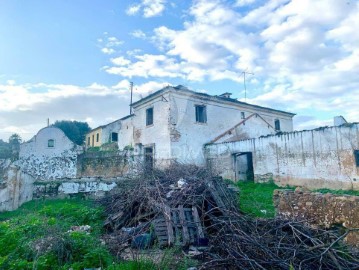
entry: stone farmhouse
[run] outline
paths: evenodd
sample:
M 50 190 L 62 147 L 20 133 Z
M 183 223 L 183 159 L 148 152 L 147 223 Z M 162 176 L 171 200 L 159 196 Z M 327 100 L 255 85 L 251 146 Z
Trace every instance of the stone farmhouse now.
M 132 104 L 133 114 L 121 119 L 121 126 L 118 132 L 118 145 L 120 150 L 129 147 L 134 148 L 135 155 L 145 155 L 150 160 L 154 160 L 158 166 L 165 165 L 174 160 L 179 162 L 205 165 L 205 159 L 203 153 L 203 146 L 208 143 L 253 138 L 265 135 L 274 134 L 278 132 L 289 132 L 293 130 L 293 124 L 292 119 L 295 114 L 264 107 L 253 105 L 230 98 L 230 92 L 217 96 L 194 92 L 180 85 L 175 87 L 168 86 Z M 88 134 L 87 140 L 91 142 L 91 137 L 99 129 L 95 129 Z

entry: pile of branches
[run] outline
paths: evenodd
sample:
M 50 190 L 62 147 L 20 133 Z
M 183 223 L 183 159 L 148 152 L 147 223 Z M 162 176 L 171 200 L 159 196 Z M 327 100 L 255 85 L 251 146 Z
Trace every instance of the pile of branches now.
M 215 198 L 213 191 L 213 174 L 205 169 L 194 166 L 188 166 L 176 164 L 163 171 L 153 171 L 122 182 L 117 193 L 102 200 L 108 215 L 105 225 L 108 231 L 105 241 L 114 254 L 121 256 L 121 252 L 128 247 L 128 242 L 140 235 L 149 231 L 152 223 L 157 217 L 163 213 L 163 205 L 174 207 L 185 205 L 197 208 L 209 244 L 200 257 L 201 261 L 200 269 L 339 269 L 359 269 L 359 261 L 353 249 L 347 247 L 342 241 L 349 231 L 332 229 L 328 230 L 311 228 L 300 222 L 278 219 L 255 219 L 242 214 L 238 209 L 238 202 L 230 196 L 231 192 L 222 192 L 222 198 Z M 220 187 L 229 186 L 221 179 Z M 180 189 L 177 184 L 184 182 Z M 130 234 L 127 228 L 132 228 Z

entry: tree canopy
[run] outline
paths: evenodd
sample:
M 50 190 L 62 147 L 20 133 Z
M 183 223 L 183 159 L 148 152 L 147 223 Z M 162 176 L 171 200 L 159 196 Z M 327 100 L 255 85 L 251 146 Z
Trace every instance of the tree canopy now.
M 72 121 L 66 120 L 63 120 L 59 121 L 55 121 L 54 126 L 59 128 L 65 133 L 67 137 L 75 143 L 79 145 L 83 144 L 85 140 L 85 136 L 87 132 L 91 130 L 87 122 Z

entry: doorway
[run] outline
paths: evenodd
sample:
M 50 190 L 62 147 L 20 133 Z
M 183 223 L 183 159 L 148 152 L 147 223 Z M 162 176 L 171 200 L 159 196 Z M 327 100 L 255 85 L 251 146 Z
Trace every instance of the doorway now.
M 254 174 L 253 165 L 252 152 L 240 152 L 242 153 L 238 153 L 234 154 L 234 161 L 235 175 L 236 181 L 254 181 Z
M 152 170 L 154 165 L 154 150 L 153 146 L 149 147 L 145 147 L 144 150 L 144 161 L 145 169 L 148 170 Z

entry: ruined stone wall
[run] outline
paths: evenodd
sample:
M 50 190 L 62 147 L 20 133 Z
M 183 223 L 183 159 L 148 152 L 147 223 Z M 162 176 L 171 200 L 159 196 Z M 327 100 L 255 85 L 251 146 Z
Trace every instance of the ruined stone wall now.
M 33 185 L 34 179 L 29 175 L 23 172 L 16 166 L 10 165 L 7 169 L 3 180 L 0 184 L 0 211 L 10 211 L 16 209 L 24 203 L 28 201 L 32 200 L 33 189 Z
M 118 151 L 104 152 L 98 151 L 100 152 L 87 152 L 82 154 L 78 156 L 77 161 L 77 178 L 92 177 L 99 177 L 106 178 L 117 177 L 121 177 L 129 173 L 132 164 L 134 163 L 135 157 L 133 156 L 131 151 Z
M 31 140 L 20 145 L 19 159 L 15 164 L 20 167 L 22 171 L 30 175 L 38 181 L 46 181 L 65 178 L 76 178 L 76 171 L 77 155 L 82 152 L 82 148 L 74 143 L 65 135 L 63 131 L 55 127 L 47 127 L 40 130 Z M 49 140 L 53 140 L 53 145 L 49 145 Z
M 35 182 L 33 190 L 33 199 L 54 198 L 66 198 L 76 196 L 84 197 L 89 198 L 97 198 L 105 196 L 108 192 L 112 190 L 117 186 L 116 179 L 98 179 L 91 178 L 86 180 L 82 179 L 77 179 L 52 182 L 42 183 L 44 182 Z
M 325 194 L 301 191 L 302 190 L 275 190 L 273 198 L 277 216 L 283 218 L 303 221 L 304 219 L 309 225 L 320 226 L 327 228 L 337 225 L 341 225 L 346 228 L 351 229 L 359 229 L 359 196 Z M 358 245 L 359 247 L 359 231 L 349 233 L 346 239 L 348 243 Z
M 326 127 L 312 130 L 273 135 L 240 141 L 215 144 L 205 146 L 205 154 L 207 158 L 207 162 L 217 170 L 223 177 L 235 180 L 234 163 L 234 153 L 251 152 L 253 157 L 253 164 L 255 181 L 261 182 L 272 179 L 281 185 L 305 186 L 309 188 L 354 189 L 359 190 L 359 168 L 356 164 L 354 150 L 359 149 L 359 124 L 346 124 L 339 127 Z

